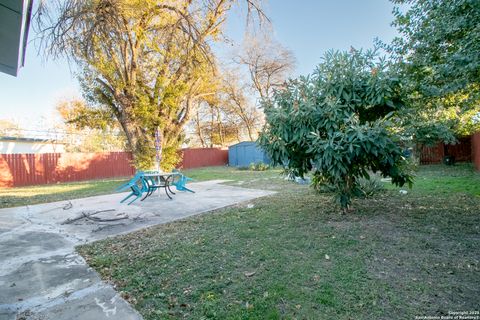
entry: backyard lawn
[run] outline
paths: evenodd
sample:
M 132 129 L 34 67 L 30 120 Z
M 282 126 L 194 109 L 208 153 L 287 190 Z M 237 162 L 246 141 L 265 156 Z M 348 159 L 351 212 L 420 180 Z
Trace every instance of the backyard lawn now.
M 316 194 L 311 188 L 283 180 L 278 171 L 253 172 L 224 168 L 210 168 L 187 171 L 188 175 L 198 180 L 213 179 L 231 179 L 230 184 L 278 191 L 275 195 L 218 211 L 82 246 L 77 249 L 106 281 L 111 281 L 126 299 L 147 319 L 377 319 L 413 319 L 417 316 L 447 315 L 449 311 L 475 311 L 480 304 L 480 178 L 468 164 L 450 167 L 438 166 L 421 167 L 416 186 L 405 195 L 392 187 L 372 199 L 359 199 L 354 202 L 355 212 L 343 216 L 332 203 L 330 196 Z
M 0 188 L 0 208 L 4 208 L 66 200 L 114 193 L 116 188 L 126 182 L 127 178 L 114 178 L 112 179 L 98 180 L 79 182 L 31 186 L 12 188 Z M 188 176 L 194 178 L 195 181 L 200 181 L 216 179 L 225 179 L 237 181 L 248 180 L 254 179 L 258 173 L 253 171 L 239 170 L 235 168 L 223 167 L 209 167 L 183 171 Z M 278 177 L 281 172 L 280 170 L 270 170 L 262 173 L 262 178 L 266 178 L 274 176 Z
M 67 200 L 113 193 L 117 187 L 124 183 L 127 178 L 114 178 L 110 179 L 79 182 L 11 188 L 0 188 L 0 208 L 3 208 Z M 451 168 L 438 165 L 424 166 L 420 167 L 420 174 L 417 178 L 414 188 L 415 192 L 422 193 L 433 192 L 437 194 L 456 192 L 480 195 L 480 174 L 474 172 L 471 165 L 461 164 Z M 197 181 L 202 181 L 215 179 L 232 180 L 231 184 L 241 185 L 247 182 L 254 188 L 256 183 L 263 187 L 276 189 L 281 187 L 277 185 L 269 186 L 265 180 L 272 178 L 278 178 L 281 170 L 270 170 L 261 172 L 225 167 L 210 167 L 186 170 L 183 173 Z M 386 184 L 387 189 L 398 189 L 393 186 Z

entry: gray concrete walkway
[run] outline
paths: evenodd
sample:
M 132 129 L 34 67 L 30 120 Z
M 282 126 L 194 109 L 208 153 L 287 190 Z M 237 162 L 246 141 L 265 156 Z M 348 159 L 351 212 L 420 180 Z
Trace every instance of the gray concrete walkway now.
M 118 320 L 141 319 L 140 315 L 123 300 L 110 285 L 101 281 L 97 273 L 86 264 L 83 258 L 75 252 L 74 247 L 77 245 L 136 230 L 149 226 L 164 223 L 247 201 L 273 193 L 268 191 L 241 188 L 219 184 L 223 181 L 210 181 L 189 184 L 196 194 L 178 192 L 173 200 L 168 200 L 163 192 L 159 196 L 155 194 L 143 202 L 138 201 L 129 206 L 118 203 L 126 194 L 116 194 L 45 204 L 5 209 L 0 209 L 0 320 L 7 319 L 82 319 L 89 320 L 114 319 Z M 102 221 L 95 221 L 80 216 L 107 209 L 92 216 Z

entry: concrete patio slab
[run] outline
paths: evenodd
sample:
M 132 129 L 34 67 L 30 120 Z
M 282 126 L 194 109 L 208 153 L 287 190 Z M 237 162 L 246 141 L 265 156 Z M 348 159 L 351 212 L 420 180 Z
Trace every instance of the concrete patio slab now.
M 274 192 L 223 185 L 220 180 L 188 184 L 196 193 L 177 192 L 173 199 L 169 200 L 164 193 L 155 194 L 142 202 L 138 201 L 129 206 L 119 202 L 126 194 L 115 194 L 44 204 L 4 209 L 0 209 L 0 319 L 53 319 L 57 320 L 70 319 L 141 319 L 140 315 L 129 306 L 109 284 L 102 282 L 97 273 L 86 264 L 83 258 L 75 252 L 74 247 L 77 245 L 180 219 L 269 195 Z

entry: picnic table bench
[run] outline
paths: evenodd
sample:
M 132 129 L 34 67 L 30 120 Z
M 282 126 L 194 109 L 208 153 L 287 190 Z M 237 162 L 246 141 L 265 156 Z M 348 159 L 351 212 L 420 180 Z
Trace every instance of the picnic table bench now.
M 123 185 L 117 188 L 117 191 L 124 191 L 130 189 L 131 193 L 120 202 L 122 203 L 133 197 L 133 199 L 127 204 L 129 205 L 141 197 L 141 202 L 153 194 L 157 190 L 163 188 L 169 199 L 173 199 L 171 195 L 176 195 L 170 187 L 175 186 L 176 190 L 181 191 L 185 191 L 194 193 L 194 191 L 186 187 L 186 182 L 193 180 L 187 177 L 177 170 L 168 173 L 156 171 L 138 171 L 133 178 Z

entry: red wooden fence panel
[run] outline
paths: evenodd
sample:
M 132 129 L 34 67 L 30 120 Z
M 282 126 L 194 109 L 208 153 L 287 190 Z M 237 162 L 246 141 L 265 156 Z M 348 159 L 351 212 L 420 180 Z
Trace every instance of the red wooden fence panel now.
M 0 187 L 12 187 L 47 184 L 62 182 L 69 182 L 128 176 L 134 175 L 136 169 L 131 165 L 132 155 L 128 152 L 112 152 L 108 153 L 66 153 L 28 154 L 0 154 Z M 228 151 L 215 148 L 200 148 L 196 149 L 182 149 L 183 161 L 178 167 L 186 169 L 199 167 L 227 165 L 228 161 Z
M 468 162 L 472 161 L 473 143 L 474 136 L 470 136 L 468 137 L 464 137 L 458 138 L 458 143 L 454 145 L 444 145 L 443 143 L 439 143 L 433 146 L 428 147 L 426 146 L 419 146 L 420 156 L 420 164 L 433 164 L 442 163 L 444 156 L 449 155 L 455 157 L 455 161 L 462 162 Z
M 127 176 L 133 175 L 135 171 L 131 164 L 131 154 L 126 152 L 113 152 L 109 153 L 82 153 L 46 154 L 4 154 L 0 155 L 0 187 L 12 187 L 45 184 L 61 182 L 68 182 Z
M 419 147 L 420 155 L 420 163 L 423 164 L 430 164 L 441 163 L 442 160 L 444 156 L 444 148 L 443 143 L 438 143 L 437 145 L 431 146 L 421 146 Z
M 458 143 L 454 145 L 446 145 L 446 153 L 455 157 L 455 161 L 464 162 L 470 162 L 472 159 L 472 143 L 471 145 L 472 137 L 470 136 L 468 137 L 464 137 L 458 138 Z
M 220 166 L 228 164 L 228 150 L 224 150 L 216 148 L 190 148 L 186 149 L 182 149 L 183 158 L 182 162 L 177 166 L 180 168 L 187 169 L 200 167 L 213 166 Z
M 472 162 L 474 163 L 475 167 L 479 172 L 480 170 L 480 132 L 476 132 L 472 137 Z

